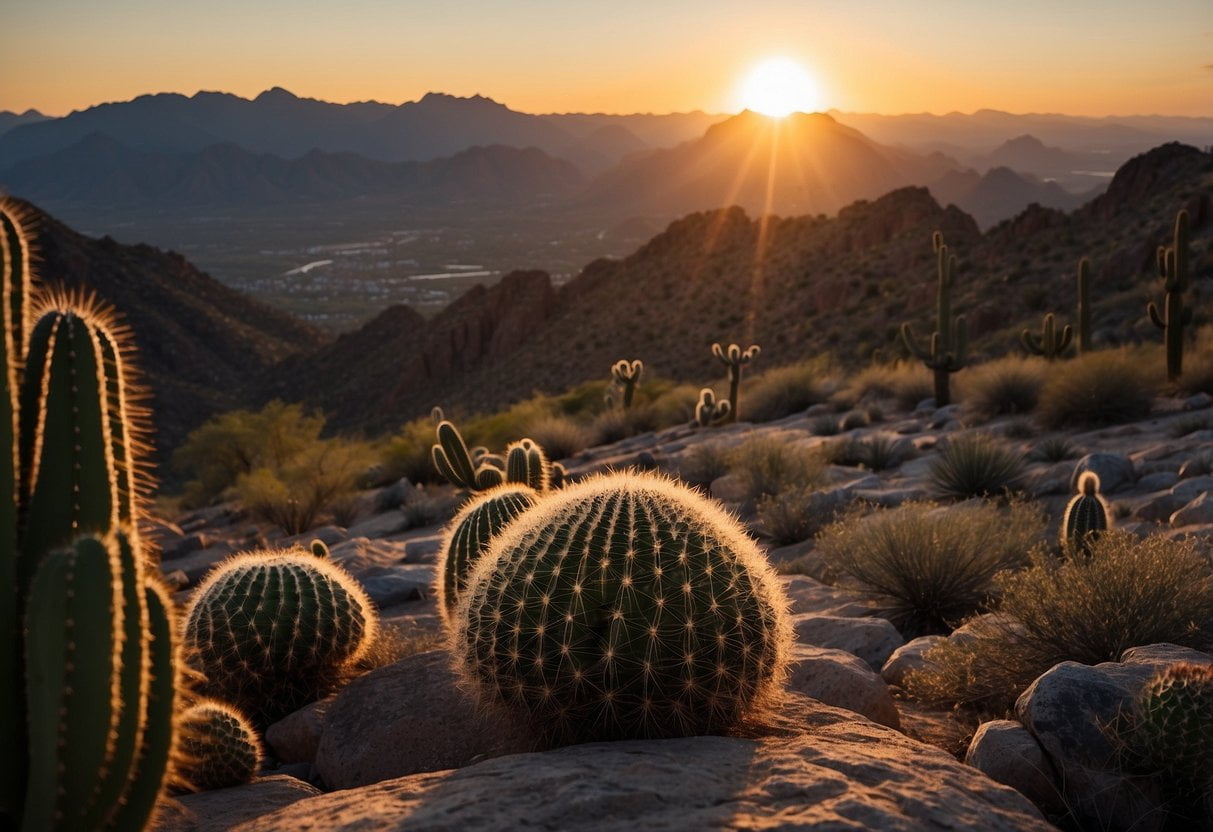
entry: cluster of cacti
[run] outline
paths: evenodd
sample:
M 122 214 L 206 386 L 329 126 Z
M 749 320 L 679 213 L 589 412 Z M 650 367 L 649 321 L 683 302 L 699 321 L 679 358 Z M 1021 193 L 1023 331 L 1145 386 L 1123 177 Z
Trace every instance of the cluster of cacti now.
M 542 448 L 531 439 L 525 438 L 506 446 L 506 471 L 505 482 L 513 484 L 523 484 L 538 492 L 546 491 L 549 487 L 551 466 Z
M 784 671 L 790 631 L 786 600 L 769 565 L 735 520 L 686 487 L 653 475 L 624 473 L 596 477 L 548 496 L 509 524 L 493 541 L 472 572 L 456 618 L 451 650 L 466 682 L 486 702 L 501 704 L 545 735 L 566 740 L 680 736 L 723 730 L 770 702 Z
M 1192 799 L 1208 797 L 1213 789 L 1213 666 L 1205 664 L 1177 663 L 1160 670 L 1145 686 L 1136 699 L 1126 724 L 1121 728 L 1122 740 L 1137 771 L 1162 776 L 1165 790 Z
M 0 531 L 0 640 L 0 785 L 0 826 L 28 830 L 79 829 L 138 830 L 147 824 L 168 779 L 173 752 L 177 662 L 173 610 L 164 588 L 145 572 L 149 556 L 140 545 L 135 525 L 142 495 L 139 411 L 129 400 L 130 349 L 110 312 L 85 296 L 32 291 L 29 250 L 19 214 L 0 203 L 0 243 L 3 338 L 0 342 L 3 393 L 0 400 Z
M 505 456 L 490 453 L 487 448 L 479 447 L 469 450 L 458 429 L 451 422 L 443 420 L 437 426 L 438 443 L 432 447 L 432 460 L 437 471 L 452 484 L 474 491 L 485 491 L 507 483 L 524 484 L 540 492 L 552 487 L 552 478 L 557 468 L 548 459 L 542 447 L 527 437 L 507 445 Z M 558 469 L 563 481 L 563 468 Z
M 1101 533 L 1109 528 L 1109 513 L 1107 504 L 1099 492 L 1100 481 L 1098 475 L 1091 471 L 1085 471 L 1078 477 L 1078 493 L 1067 503 L 1060 529 L 1060 545 L 1063 552 L 1089 554 L 1093 543 Z
M 632 406 L 635 390 L 643 373 L 644 367 L 643 362 L 638 359 L 633 361 L 619 360 L 612 366 L 611 371 L 613 383 L 623 389 L 622 404 L 624 410 Z
M 714 391 L 710 388 L 703 388 L 700 392 L 698 401 L 695 410 L 695 422 L 701 427 L 707 427 L 728 417 L 731 411 L 731 406 L 729 400 L 717 400 Z
M 378 624 L 377 614 L 359 583 L 338 565 L 299 549 L 247 553 L 228 559 L 211 570 L 197 590 L 187 612 L 185 641 L 190 657 L 206 680 L 202 687 L 206 693 L 232 703 L 251 716 L 256 724 L 264 726 L 326 695 L 373 642 Z
M 743 367 L 747 365 L 760 353 L 761 349 L 758 345 L 754 344 L 743 350 L 736 344 L 730 344 L 726 350 L 718 343 L 712 343 L 712 354 L 727 368 L 730 386 L 729 407 L 721 412 L 721 417 L 735 423 L 739 418 L 739 393 Z
M 938 408 L 950 404 L 950 375 L 962 369 L 966 365 L 968 329 L 965 316 L 960 315 L 953 318 L 951 312 L 951 295 L 956 259 L 944 242 L 942 232 L 936 231 L 933 236 L 933 245 L 938 262 L 937 322 L 928 347 L 921 347 L 914 336 L 908 322 L 902 324 L 901 337 L 907 349 L 934 373 L 935 404 Z
M 1165 292 L 1164 309 L 1161 315 L 1157 306 L 1151 301 L 1147 307 L 1149 316 L 1156 326 L 1163 331 L 1168 379 L 1175 380 L 1182 375 L 1184 328 L 1193 318 L 1192 309 L 1184 307 L 1184 293 L 1190 285 L 1188 265 L 1188 234 L 1189 222 L 1187 210 L 1181 210 L 1176 216 L 1172 247 L 1159 247 L 1157 255 L 1158 272 Z
M 262 754 L 257 732 L 239 711 L 225 703 L 214 700 L 203 699 L 195 703 L 181 714 L 179 724 L 181 759 L 178 776 L 189 789 L 196 791 L 207 791 L 231 787 L 251 782 L 261 765 Z
M 1073 338 L 1073 328 L 1067 324 L 1058 333 L 1053 312 L 1044 316 L 1040 333 L 1035 333 L 1025 328 L 1021 333 L 1021 341 L 1027 351 L 1032 354 L 1043 357 L 1049 361 L 1057 360 L 1068 348 Z

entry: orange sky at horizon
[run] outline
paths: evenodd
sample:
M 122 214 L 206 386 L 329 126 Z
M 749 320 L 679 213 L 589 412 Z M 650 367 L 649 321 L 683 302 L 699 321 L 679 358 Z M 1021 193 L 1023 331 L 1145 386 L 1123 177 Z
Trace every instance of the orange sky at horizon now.
M 339 10 L 318 0 L 163 4 L 160 0 L 14 0 L 0 15 L 0 111 L 35 108 L 52 115 L 153 92 L 225 91 L 248 97 L 278 85 L 304 97 L 340 102 L 372 99 L 396 104 L 436 91 L 459 95 L 483 94 L 523 112 L 733 112 L 741 109 L 740 85 L 748 70 L 764 59 L 780 55 L 800 63 L 817 81 L 823 106 L 849 112 L 971 112 L 981 108 L 1094 116 L 1145 114 L 1213 116 L 1213 4 L 1206 0 L 1164 0 L 1149 7 L 1124 0 L 1022 0 L 1013 8 L 977 0 L 937 0 L 928 6 L 885 0 L 859 4 L 821 0 L 782 0 L 752 3 L 616 0 L 609 12 L 553 0 L 527 0 L 504 7 L 486 0 L 452 0 L 442 6 L 385 0 L 348 0 Z

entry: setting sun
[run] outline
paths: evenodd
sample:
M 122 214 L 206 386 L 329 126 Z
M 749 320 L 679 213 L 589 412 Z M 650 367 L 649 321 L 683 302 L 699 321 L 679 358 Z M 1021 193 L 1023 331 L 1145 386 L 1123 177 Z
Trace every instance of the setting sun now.
M 742 82 L 740 93 L 740 104 L 744 108 L 773 117 L 783 117 L 793 112 L 814 112 L 821 108 L 820 93 L 816 80 L 798 63 L 785 57 L 774 57 L 765 60 L 754 67 Z

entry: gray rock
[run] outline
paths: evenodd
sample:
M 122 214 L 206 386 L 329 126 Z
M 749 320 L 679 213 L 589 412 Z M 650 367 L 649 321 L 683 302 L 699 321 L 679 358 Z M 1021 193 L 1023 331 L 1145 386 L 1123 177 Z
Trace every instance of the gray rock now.
M 948 639 L 945 635 L 927 635 L 913 639 L 895 650 L 881 668 L 880 674 L 886 683 L 903 687 L 907 675 L 913 671 L 921 670 L 927 663 L 924 657 L 927 651 Z
M 313 540 L 319 540 L 329 547 L 333 546 L 346 540 L 349 536 L 344 528 L 333 525 L 326 525 L 298 535 L 283 538 L 275 542 L 275 546 L 281 548 L 288 548 L 297 546 L 306 550 L 310 550 L 310 546 Z
M 358 574 L 358 578 L 372 601 L 381 609 L 404 602 L 428 596 L 431 592 L 435 577 L 434 567 L 428 564 L 399 564 L 401 565 L 372 567 Z
M 1132 665 L 1147 665 L 1158 668 L 1181 662 L 1200 664 L 1213 664 L 1213 655 L 1189 647 L 1166 643 L 1159 643 L 1129 648 L 1123 652 L 1120 658 L 1122 663 Z
M 1079 474 L 1091 470 L 1100 478 L 1100 488 L 1102 493 L 1109 494 L 1130 486 L 1135 482 L 1135 471 L 1133 461 L 1123 454 L 1100 452 L 1087 454 L 1077 462 L 1070 480 L 1070 492 L 1076 492 Z
M 1170 525 L 1174 527 L 1213 524 L 1213 497 L 1206 491 L 1173 513 L 1170 518 Z
M 371 786 L 319 796 L 259 818 L 243 827 L 243 832 L 310 830 L 476 832 L 505 829 L 574 829 L 595 832 L 633 832 L 637 830 L 798 829 L 846 830 L 865 829 L 899 832 L 930 830 L 1001 832 L 1051 829 L 1026 798 L 937 749 L 850 714 L 792 694 L 776 729 L 759 738 L 710 737 L 586 744 L 489 760 L 460 770 L 404 777 Z
M 1182 497 L 1167 493 L 1159 495 L 1141 504 L 1133 513 L 1134 518 L 1142 521 L 1158 523 L 1168 522 L 1173 514 L 1188 502 Z
M 407 559 L 407 550 L 405 544 L 395 541 L 371 540 L 364 537 L 359 537 L 344 542 L 330 549 L 330 560 L 356 575 L 372 568 L 399 564 Z
M 871 612 L 870 608 L 850 593 L 827 585 L 804 575 L 781 576 L 780 580 L 791 603 L 789 610 L 794 614 L 808 613 L 825 614 L 847 617 L 868 616 Z
M 188 535 L 181 536 L 170 542 L 164 544 L 161 553 L 162 560 L 173 560 L 206 548 L 213 542 L 212 537 L 201 532 L 196 532 Z
M 1213 490 L 1213 476 L 1205 474 L 1200 476 L 1184 478 L 1171 488 L 1171 494 L 1186 500 L 1191 500 L 1203 493 Z
M 348 538 L 363 537 L 373 539 L 390 536 L 404 530 L 406 525 L 406 517 L 401 511 L 393 510 L 365 518 L 348 529 L 347 534 Z
M 797 640 L 808 645 L 838 649 L 858 656 L 875 670 L 879 670 L 893 652 L 905 642 L 894 626 L 886 619 L 874 617 L 853 618 L 809 613 L 792 616 Z
M 1202 459 L 1190 459 L 1183 462 L 1180 466 L 1178 473 L 1181 480 L 1209 475 L 1209 463 Z
M 1183 402 L 1183 406 L 1185 410 L 1199 410 L 1208 408 L 1213 405 L 1213 396 L 1204 392 L 1199 392 L 1187 398 Z
M 326 714 L 336 696 L 331 696 L 323 700 L 312 703 L 280 720 L 268 726 L 264 735 L 266 742 L 277 759 L 284 763 L 314 763 Z
M 849 653 L 838 650 L 798 644 L 794 646 L 789 666 L 787 689 L 809 696 L 826 704 L 856 712 L 880 724 L 895 728 L 900 728 L 900 717 L 887 685 L 864 661 Z
M 1064 815 L 1065 805 L 1058 786 L 1057 776 L 1052 763 L 1032 734 L 1018 722 L 1010 720 L 997 720 L 982 724 L 972 739 L 966 753 L 964 762 L 982 771 L 996 781 L 1015 789 L 1028 798 L 1048 816 Z
M 215 832 L 232 829 L 243 823 L 251 821 L 321 793 L 318 789 L 296 778 L 282 774 L 275 774 L 246 785 L 220 790 L 184 795 L 167 804 L 152 827 L 155 832 Z
M 1139 491 L 1146 492 L 1150 492 L 1161 491 L 1173 487 L 1179 480 L 1179 476 L 1176 472 L 1170 471 L 1161 471 L 1142 476 L 1137 482 L 1136 486 Z
M 375 497 L 374 506 L 377 513 L 382 513 L 401 508 L 409 498 L 414 495 L 417 489 L 407 477 L 403 477 L 394 483 L 380 490 Z

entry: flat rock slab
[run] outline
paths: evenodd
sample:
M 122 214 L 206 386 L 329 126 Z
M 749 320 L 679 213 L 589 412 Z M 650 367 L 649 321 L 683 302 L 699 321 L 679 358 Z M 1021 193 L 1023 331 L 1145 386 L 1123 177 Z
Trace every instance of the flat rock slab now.
M 236 827 L 240 824 L 320 793 L 318 789 L 293 777 L 282 775 L 271 775 L 248 785 L 181 796 L 160 813 L 152 827 L 153 832 L 222 832 Z
M 458 770 L 414 775 L 308 799 L 236 827 L 243 832 L 344 830 L 361 832 L 524 829 L 635 830 L 792 829 L 957 830 L 1052 830 L 1027 799 L 941 751 L 883 727 L 801 697 L 794 697 L 776 729 L 763 738 L 710 737 L 589 744 L 493 759 Z

